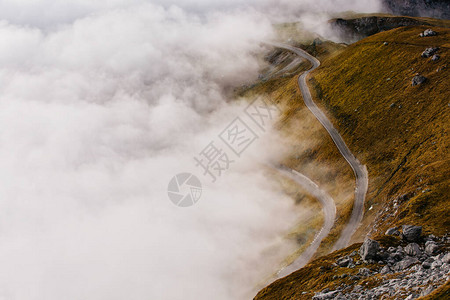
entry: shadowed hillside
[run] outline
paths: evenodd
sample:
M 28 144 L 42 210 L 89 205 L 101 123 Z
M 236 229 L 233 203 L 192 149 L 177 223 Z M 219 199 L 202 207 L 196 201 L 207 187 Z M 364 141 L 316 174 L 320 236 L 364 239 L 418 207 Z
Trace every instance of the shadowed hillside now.
M 366 200 L 364 221 L 353 238 L 354 242 L 362 241 L 367 235 L 379 241 L 381 250 L 371 259 L 364 259 L 362 253 L 357 251 L 362 245 L 358 243 L 342 250 L 320 257 L 296 272 L 273 283 L 258 293 L 255 299 L 310 299 L 316 294 L 316 299 L 334 299 L 333 295 L 349 293 L 358 285 L 363 290 L 374 289 L 396 278 L 408 278 L 427 263 L 436 260 L 447 265 L 448 256 L 443 256 L 448 250 L 449 209 L 448 192 L 450 167 L 448 150 L 449 144 L 448 131 L 450 103 L 450 84 L 448 79 L 450 29 L 435 27 L 436 36 L 419 37 L 429 27 L 421 26 L 408 26 L 376 34 L 339 51 L 337 55 L 327 57 L 308 80 L 316 102 L 327 114 L 361 162 L 367 165 L 369 173 L 369 190 Z M 407 250 L 416 247 L 404 238 L 384 235 L 387 229 L 399 227 L 407 224 L 422 225 L 422 235 L 415 241 L 422 257 Z M 398 289 L 398 295 L 389 299 L 416 293 L 429 294 L 428 299 L 444 299 L 448 292 L 448 283 L 432 293 L 443 282 L 437 280 L 431 288 L 425 284 L 412 292 L 413 283 Z M 420 277 L 409 279 L 418 284 L 431 274 L 421 270 Z M 330 148 L 321 148 L 320 158 L 332 157 Z M 393 260 L 398 251 L 405 251 L 409 254 L 399 254 L 399 261 Z M 349 261 L 341 264 L 343 259 Z

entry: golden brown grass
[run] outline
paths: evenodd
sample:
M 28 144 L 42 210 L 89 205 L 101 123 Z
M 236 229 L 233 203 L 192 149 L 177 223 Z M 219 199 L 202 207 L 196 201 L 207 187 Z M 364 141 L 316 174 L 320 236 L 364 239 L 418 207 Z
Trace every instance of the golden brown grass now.
M 447 233 L 450 227 L 448 193 L 450 168 L 448 151 L 449 143 L 448 133 L 450 96 L 449 69 L 450 28 L 433 28 L 440 34 L 435 37 L 421 38 L 417 35 L 428 27 L 404 27 L 374 35 L 350 46 L 335 56 L 330 56 L 323 61 L 322 66 L 313 73 L 309 81 L 315 100 L 323 109 L 341 133 L 352 151 L 368 167 L 370 180 L 364 221 L 355 238 L 359 240 L 369 232 L 376 236 L 385 247 L 398 245 L 400 240 L 382 235 L 388 227 L 405 224 L 423 225 L 425 233 L 440 235 Z M 344 282 L 353 286 L 357 284 L 376 285 L 378 279 L 374 277 L 358 282 L 339 277 L 343 272 L 352 274 L 359 269 L 334 268 L 330 266 L 339 258 L 359 248 L 360 244 L 354 244 L 348 248 L 320 257 L 296 272 L 275 282 L 259 292 L 255 299 L 310 299 L 315 292 L 328 288 L 333 289 Z M 324 140 L 308 149 L 299 148 L 299 157 L 291 157 L 287 160 L 290 166 L 302 168 L 304 161 L 329 162 L 339 169 L 333 173 L 352 180 L 352 174 L 341 160 L 326 133 L 310 129 Z M 286 105 L 285 116 L 281 128 L 301 116 L 303 111 L 299 93 L 295 90 L 296 78 L 281 83 L 273 91 L 283 99 L 292 99 Z M 430 46 L 438 46 L 441 58 L 437 63 L 421 57 L 422 50 Z M 425 299 L 448 299 L 449 290 L 448 283 Z M 411 87 L 411 79 L 417 72 L 428 78 L 428 82 L 420 86 Z M 351 198 L 340 206 L 342 221 L 351 210 Z M 335 230 L 330 236 L 330 240 L 323 243 L 320 253 L 325 253 L 326 245 L 330 246 L 340 230 Z M 393 208 L 392 204 L 395 199 L 399 202 L 398 210 Z M 266 87 L 269 94 L 271 89 Z
M 372 36 L 350 46 L 342 53 L 323 62 L 322 66 L 314 72 L 310 82 L 315 91 L 315 98 L 325 109 L 338 129 L 359 159 L 368 166 L 370 181 L 367 200 L 365 222 L 359 232 L 362 237 L 372 225 L 376 214 L 384 205 L 405 194 L 409 194 L 411 199 L 403 201 L 397 213 L 379 224 L 379 234 L 391 226 L 411 223 L 423 225 L 425 230 L 437 234 L 443 234 L 450 228 L 448 194 L 449 175 L 448 137 L 450 86 L 448 78 L 450 28 L 434 28 L 439 34 L 435 37 L 420 38 L 418 34 L 427 27 L 404 27 Z M 441 58 L 437 63 L 421 57 L 422 50 L 430 46 L 438 46 Z M 411 80 L 417 72 L 428 78 L 428 82 L 420 86 L 411 87 Z M 371 211 L 367 210 L 371 206 L 375 207 Z M 384 216 L 380 215 L 378 221 Z
M 254 299 L 257 300 L 311 299 L 315 292 L 319 292 L 327 288 L 331 290 L 336 290 L 342 283 L 350 286 L 360 285 L 366 288 L 376 287 L 382 279 L 380 275 L 368 277 L 355 277 L 361 268 L 367 268 L 371 270 L 377 270 L 381 266 L 377 264 L 372 264 L 356 265 L 355 268 L 338 267 L 333 265 L 339 258 L 350 254 L 354 251 L 357 251 L 362 243 L 356 243 L 344 249 L 326 255 L 314 260 L 303 268 L 286 277 L 279 279 L 259 292 Z M 384 236 L 378 240 L 383 248 L 396 247 L 399 245 L 405 246 L 407 244 L 398 238 Z M 353 260 L 359 260 L 360 256 L 357 254 L 353 256 Z M 389 276 L 395 277 L 395 273 Z
M 281 163 L 306 175 L 316 182 L 330 194 L 337 202 L 337 222 L 327 238 L 323 241 L 317 252 L 316 256 L 328 253 L 330 248 L 338 238 L 339 234 L 349 217 L 352 207 L 353 199 L 354 179 L 352 171 L 337 149 L 326 131 L 305 106 L 297 83 L 297 75 L 302 72 L 297 72 L 297 74 L 286 77 L 276 78 L 260 83 L 255 86 L 240 93 L 241 96 L 251 99 L 257 96 L 264 96 L 269 98 L 282 108 L 282 115 L 277 127 L 288 145 L 290 154 Z M 306 224 L 304 228 L 314 227 L 316 231 L 321 227 L 323 218 L 320 213 Z M 316 47 L 318 52 L 330 55 L 330 46 L 325 43 Z M 310 64 L 305 62 L 298 70 L 303 71 L 310 68 Z M 301 234 L 302 226 L 294 232 Z M 316 210 L 320 211 L 320 206 L 315 202 Z M 300 250 L 304 249 L 308 244 L 304 243 Z M 295 255 L 299 255 L 302 251 L 296 251 Z M 312 236 L 307 236 L 309 242 Z

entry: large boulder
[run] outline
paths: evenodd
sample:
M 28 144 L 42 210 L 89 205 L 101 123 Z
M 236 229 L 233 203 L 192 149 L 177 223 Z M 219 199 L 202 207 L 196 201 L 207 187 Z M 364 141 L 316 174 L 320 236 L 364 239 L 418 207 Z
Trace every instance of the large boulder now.
M 439 49 L 438 47 L 428 47 L 430 48 L 426 48 L 422 53 L 421 56 L 424 58 L 428 58 L 434 55 Z
M 407 225 L 403 225 L 402 228 L 402 236 L 406 241 L 411 242 L 416 242 L 420 240 L 422 232 L 422 228 L 421 226 Z
M 378 242 L 374 240 L 368 239 L 366 239 L 362 245 L 359 250 L 360 255 L 363 260 L 374 259 L 376 258 L 378 250 L 379 250 L 380 246 Z
M 422 33 L 420 33 L 420 37 L 424 37 L 435 36 L 437 35 L 437 33 L 431 29 L 427 29 Z
M 413 77 L 412 82 L 412 86 L 414 86 L 422 84 L 426 82 L 427 80 L 427 78 L 421 75 L 417 75 Z

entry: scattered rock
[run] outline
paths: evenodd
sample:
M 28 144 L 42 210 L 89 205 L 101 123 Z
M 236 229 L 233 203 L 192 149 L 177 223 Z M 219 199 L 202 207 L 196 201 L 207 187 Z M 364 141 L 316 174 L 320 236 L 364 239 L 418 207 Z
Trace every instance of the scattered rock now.
M 412 86 L 414 86 L 422 84 L 427 81 L 427 78 L 421 75 L 417 75 L 413 77 L 412 82 Z
M 390 267 L 386 265 L 386 266 L 383 267 L 380 272 L 382 274 L 386 274 L 391 272 L 391 271 Z
M 437 72 L 443 71 L 443 70 L 447 69 L 447 65 L 443 65 L 439 67 L 438 67 L 436 71 Z
M 420 296 L 422 296 L 420 297 L 426 296 L 433 292 L 434 288 L 431 284 L 430 286 L 429 286 L 421 292 Z
M 421 226 L 407 225 L 403 225 L 402 228 L 402 237 L 409 242 L 416 242 L 420 240 L 422 232 L 422 228 Z M 425 81 L 426 79 L 426 78 L 420 75 L 415 77 L 423 77 Z M 414 78 L 413 81 L 413 85 L 415 85 L 414 82 Z
M 431 268 L 431 266 L 434 261 L 434 259 L 432 258 L 428 258 L 422 263 L 422 267 L 425 269 L 427 269 Z
M 338 259 L 336 263 L 341 267 L 346 267 L 351 263 L 353 262 L 352 258 L 351 258 L 348 256 L 344 257 L 343 257 L 339 259 Z
M 340 291 L 330 291 L 332 292 L 323 293 L 319 293 L 312 297 L 312 299 L 316 300 L 323 299 L 332 299 L 336 298 L 336 297 L 339 292 Z
M 441 57 L 437 54 L 434 54 L 431 59 L 433 61 L 438 61 L 440 58 Z
M 390 256 L 389 253 L 388 253 L 384 251 L 381 251 L 377 253 L 377 255 L 380 260 L 378 263 L 380 264 L 384 264 L 384 261 L 388 260 Z
M 370 270 L 366 268 L 361 268 L 360 270 L 359 268 L 358 275 L 362 276 L 366 276 L 370 275 Z
M 424 32 L 419 34 L 420 37 L 424 37 L 435 36 L 437 35 L 437 33 L 431 29 L 426 29 Z
M 383 248 L 377 241 L 366 239 L 359 250 L 362 260 L 355 263 L 362 265 L 357 273 L 334 275 L 333 280 L 345 278 L 350 282 L 356 283 L 365 278 L 377 277 L 377 283 L 373 286 L 357 285 L 342 283 L 338 286 L 333 288 L 328 288 L 316 293 L 313 299 L 335 299 L 339 300 L 380 299 L 413 299 L 430 294 L 436 288 L 443 285 L 448 280 L 450 273 L 450 254 L 447 250 L 446 245 L 450 241 L 450 237 L 435 237 L 430 235 L 422 237 L 422 230 L 421 226 L 403 225 L 402 230 L 403 240 L 410 240 L 404 248 L 400 245 L 396 247 Z M 333 265 L 351 267 L 356 258 L 348 256 L 342 256 Z M 380 264 L 385 265 L 375 269 L 369 269 L 369 265 L 375 263 L 375 259 Z M 353 251 L 352 256 L 357 255 Z
M 428 47 L 430 48 L 426 48 L 422 53 L 421 56 L 424 58 L 428 58 L 435 54 L 439 49 L 438 47 Z
M 422 265 L 423 268 L 426 269 L 430 269 L 431 267 L 431 263 L 427 262 L 423 262 Z
M 378 242 L 374 240 L 368 239 L 366 239 L 362 245 L 359 250 L 360 255 L 363 260 L 366 260 L 375 258 L 378 250 L 379 250 L 380 247 Z
M 398 231 L 398 227 L 392 227 L 394 228 L 389 228 L 385 233 L 385 235 L 392 235 L 399 236 L 400 234 L 399 229 Z M 392 105 L 396 106 L 395 105 L 394 103 L 390 105 L 392 106 L 390 107 L 394 107 Z
M 425 252 L 429 255 L 433 255 L 434 254 L 439 250 L 439 246 L 434 242 L 427 242 L 427 244 L 425 248 Z
M 406 258 L 399 262 L 395 264 L 394 268 L 396 269 L 394 270 L 400 271 L 405 269 L 409 267 L 414 264 L 418 263 L 419 262 L 416 258 L 410 257 L 406 257 Z
M 392 253 L 390 256 L 390 258 L 394 261 L 399 261 L 403 259 L 404 257 L 404 256 L 403 252 L 395 251 L 397 252 Z
M 431 265 L 431 269 L 433 269 L 440 268 L 443 264 L 441 260 L 435 260 Z
M 421 251 L 419 245 L 416 243 L 411 243 L 407 245 L 404 250 L 405 250 L 405 253 L 411 256 L 417 256 L 421 254 Z

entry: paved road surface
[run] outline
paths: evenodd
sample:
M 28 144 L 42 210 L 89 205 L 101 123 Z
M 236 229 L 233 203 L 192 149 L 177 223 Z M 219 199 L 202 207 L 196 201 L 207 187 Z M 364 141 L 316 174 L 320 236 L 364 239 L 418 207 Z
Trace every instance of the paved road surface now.
M 294 170 L 281 167 L 275 168 L 283 175 L 293 180 L 313 196 L 321 203 L 324 216 L 324 223 L 321 229 L 312 242 L 308 247 L 293 263 L 280 270 L 277 274 L 277 279 L 286 276 L 307 264 L 316 252 L 322 241 L 329 233 L 334 224 L 336 216 L 336 208 L 334 200 L 323 190 L 319 188 L 319 186 L 306 176 Z
M 271 43 L 272 46 L 288 50 L 306 59 L 312 63 L 313 67 L 299 77 L 298 82 L 305 104 L 327 131 L 342 155 L 350 165 L 355 175 L 356 181 L 354 203 L 351 217 L 348 223 L 341 233 L 340 237 L 333 247 L 333 250 L 337 250 L 347 246 L 353 234 L 361 222 L 364 212 L 364 204 L 368 186 L 368 173 L 366 167 L 359 162 L 351 152 L 338 132 L 326 116 L 313 101 L 308 87 L 306 82 L 306 78 L 309 73 L 320 65 L 320 63 L 317 59 L 301 49 L 283 44 L 275 43 Z

